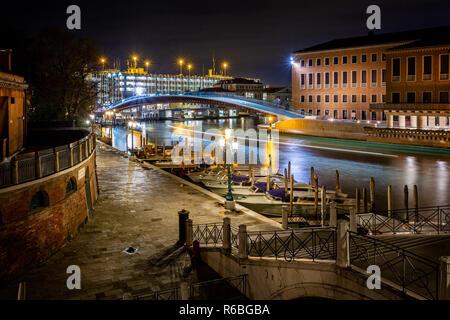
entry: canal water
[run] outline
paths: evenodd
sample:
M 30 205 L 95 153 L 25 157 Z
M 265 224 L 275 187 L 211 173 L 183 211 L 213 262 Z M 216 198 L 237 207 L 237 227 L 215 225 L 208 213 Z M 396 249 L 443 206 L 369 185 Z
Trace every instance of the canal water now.
M 419 196 L 419 206 L 450 205 L 450 149 L 445 149 L 387 144 L 348 140 L 284 134 L 279 134 L 279 162 L 280 174 L 286 168 L 290 160 L 292 173 L 297 181 L 308 182 L 310 177 L 310 167 L 314 167 L 319 179 L 319 185 L 324 185 L 329 189 L 335 189 L 335 170 L 339 170 L 341 187 L 342 191 L 353 197 L 355 193 L 355 189 L 365 187 L 369 190 L 369 180 L 371 176 L 375 179 L 376 193 L 376 208 L 381 211 L 387 208 L 386 192 L 388 184 L 392 186 L 394 198 L 394 208 L 399 209 L 404 207 L 403 192 L 405 184 L 409 189 L 409 207 L 413 206 L 412 192 L 414 184 L 418 186 Z M 201 125 L 203 131 L 213 128 L 223 130 L 227 128 L 235 129 L 240 128 L 246 130 L 250 128 L 257 129 L 258 119 L 247 117 L 242 118 L 178 122 L 174 121 L 154 122 L 143 122 L 136 130 L 144 132 L 151 142 L 157 137 L 159 146 L 164 140 L 167 146 L 172 144 L 174 132 L 178 135 L 191 134 L 186 128 L 190 126 Z M 115 127 L 112 132 L 114 147 L 123 150 L 140 144 L 136 136 L 132 142 L 130 134 L 126 141 L 126 129 L 121 127 Z

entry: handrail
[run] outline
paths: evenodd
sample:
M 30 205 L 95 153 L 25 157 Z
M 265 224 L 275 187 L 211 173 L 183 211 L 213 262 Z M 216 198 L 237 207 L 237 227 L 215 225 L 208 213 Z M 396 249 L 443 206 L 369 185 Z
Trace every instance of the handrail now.
M 388 280 L 401 287 L 404 293 L 412 292 L 426 299 L 438 299 L 439 264 L 427 258 L 418 255 L 412 252 L 385 241 L 372 237 L 360 235 L 354 232 L 348 231 L 350 248 L 350 265 L 366 270 L 368 266 L 375 265 L 380 268 L 382 279 Z
M 88 157 L 95 151 L 95 134 L 90 133 L 87 136 L 79 140 L 68 145 L 59 146 L 54 148 L 43 150 L 35 153 L 35 156 L 23 157 L 17 157 L 11 161 L 0 164 L 0 189 L 39 179 L 67 169 L 74 166 Z

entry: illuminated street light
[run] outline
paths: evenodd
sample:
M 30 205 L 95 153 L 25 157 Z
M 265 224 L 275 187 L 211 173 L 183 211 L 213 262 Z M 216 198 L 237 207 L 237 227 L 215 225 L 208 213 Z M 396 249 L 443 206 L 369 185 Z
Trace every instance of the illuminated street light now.
M 192 64 L 188 64 L 187 66 L 189 74 L 189 78 L 190 77 L 190 73 L 192 66 Z
M 137 62 L 138 58 L 135 54 L 132 58 L 134 62 L 135 66 L 134 64 L 134 67 L 137 68 Z
M 105 61 L 106 63 L 106 58 L 102 57 L 101 56 L 100 61 L 102 65 L 103 70 L 104 69 Z
M 226 72 L 228 65 L 225 61 L 223 64 L 224 76 L 226 76 Z
M 180 75 L 182 75 L 182 66 L 184 62 L 184 60 L 183 59 L 179 59 L 178 62 L 180 66 Z
M 226 200 L 228 201 L 232 201 L 235 199 L 233 199 L 231 183 L 231 164 L 229 163 L 227 163 L 227 168 L 228 184 L 228 192 L 226 196 Z M 225 129 L 225 139 L 224 143 L 225 147 L 225 161 L 227 162 L 227 143 L 230 138 L 231 138 L 232 131 L 230 128 L 226 128 L 228 129 Z M 234 150 L 233 146 L 234 141 L 232 144 L 232 147 Z M 222 143 L 222 139 L 220 143 Z
M 291 65 L 294 64 L 294 59 L 291 55 L 290 59 L 290 63 Z
M 148 61 L 145 61 L 145 65 L 147 69 L 147 74 L 149 71 L 150 61 L 146 60 Z

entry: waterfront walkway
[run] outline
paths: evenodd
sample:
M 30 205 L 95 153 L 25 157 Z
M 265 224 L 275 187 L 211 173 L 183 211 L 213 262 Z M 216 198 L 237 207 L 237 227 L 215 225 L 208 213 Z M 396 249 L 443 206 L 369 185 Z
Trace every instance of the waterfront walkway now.
M 189 272 L 190 258 L 185 251 L 173 249 L 178 238 L 178 210 L 187 209 L 195 224 L 202 223 L 221 222 L 225 215 L 231 217 L 232 225 L 246 224 L 249 230 L 271 230 L 276 227 L 266 219 L 244 213 L 238 214 L 227 214 L 218 201 L 158 170 L 147 168 L 122 156 L 121 153 L 103 144 L 97 143 L 97 164 L 100 193 L 99 199 L 89 221 L 77 237 L 42 265 L 33 269 L 23 277 L 27 287 L 27 299 L 119 299 L 126 292 L 137 294 L 177 287 L 180 281 L 197 282 L 195 272 Z M 67 275 L 66 268 L 70 265 L 78 265 L 81 270 L 81 290 L 68 290 L 66 286 Z M 0 290 L 0 299 L 15 299 L 17 294 L 17 284 L 11 284 Z M 137 254 L 129 255 L 121 251 L 130 246 L 138 249 Z

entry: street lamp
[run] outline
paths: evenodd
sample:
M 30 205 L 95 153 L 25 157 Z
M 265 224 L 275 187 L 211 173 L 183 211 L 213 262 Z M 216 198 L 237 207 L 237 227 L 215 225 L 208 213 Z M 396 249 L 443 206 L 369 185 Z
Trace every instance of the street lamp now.
M 138 57 L 137 56 L 133 56 L 132 58 L 134 61 L 134 68 L 137 68 L 137 63 Z
M 180 68 L 180 75 L 182 75 L 182 66 L 184 62 L 183 59 L 179 59 L 178 64 L 179 62 Z
M 232 189 L 231 184 L 232 183 L 231 176 L 231 164 L 227 161 L 228 141 L 231 137 L 232 130 L 230 128 L 226 128 L 228 129 L 225 129 L 225 140 L 221 139 L 221 143 L 225 148 L 225 161 L 227 162 L 227 166 L 228 186 L 228 192 L 226 196 L 226 200 L 229 201 L 233 201 Z M 234 143 L 233 142 L 232 147 L 234 147 Z
M 190 77 L 190 73 L 192 66 L 193 65 L 189 64 L 187 66 L 189 74 L 189 78 Z
M 148 74 L 150 62 L 147 60 L 146 62 L 145 60 L 145 65 L 147 69 L 147 72 Z
M 225 61 L 223 64 L 224 74 L 225 77 L 226 75 L 226 70 L 228 66 L 228 65 Z

